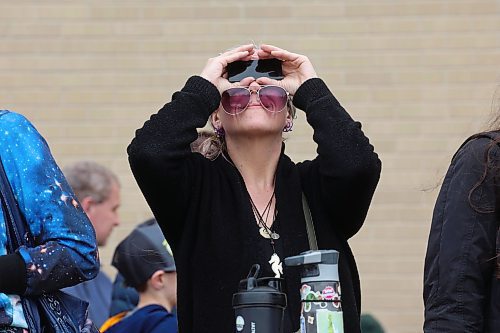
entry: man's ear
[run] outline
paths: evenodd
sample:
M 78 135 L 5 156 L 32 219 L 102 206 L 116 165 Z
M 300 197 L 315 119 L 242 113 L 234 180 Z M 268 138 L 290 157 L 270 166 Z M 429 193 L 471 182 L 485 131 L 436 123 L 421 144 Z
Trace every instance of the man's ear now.
M 86 197 L 84 197 L 80 202 L 82 209 L 87 213 L 91 210 L 92 206 L 96 203 L 95 202 L 92 197 L 88 196 Z

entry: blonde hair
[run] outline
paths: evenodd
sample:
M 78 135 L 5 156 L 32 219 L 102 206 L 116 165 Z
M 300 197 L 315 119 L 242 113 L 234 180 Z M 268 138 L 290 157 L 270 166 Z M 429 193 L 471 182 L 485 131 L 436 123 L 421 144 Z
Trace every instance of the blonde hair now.
M 210 137 L 206 139 L 200 144 L 198 148 L 198 152 L 202 154 L 206 158 L 213 161 L 224 151 L 226 150 L 226 147 L 224 137 L 218 137 L 214 132 Z

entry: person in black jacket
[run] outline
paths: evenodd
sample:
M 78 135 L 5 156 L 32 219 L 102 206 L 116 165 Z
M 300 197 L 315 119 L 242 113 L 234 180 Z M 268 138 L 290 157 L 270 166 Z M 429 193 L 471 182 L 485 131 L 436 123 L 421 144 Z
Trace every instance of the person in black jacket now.
M 477 134 L 468 139 L 455 154 L 442 185 L 434 210 L 425 261 L 424 278 L 425 332 L 500 332 L 500 236 L 499 232 L 500 174 L 500 131 L 494 131 Z
M 298 268 L 282 266 L 280 261 L 270 266 L 270 258 L 279 259 L 298 254 L 309 249 L 301 196 L 305 194 L 312 213 L 319 249 L 337 249 L 340 253 L 339 265 L 345 332 L 360 332 L 359 318 L 361 305 L 359 279 L 354 258 L 347 242 L 362 226 L 380 175 L 381 163 L 372 146 L 361 130 L 360 123 L 353 121 L 315 72 L 309 58 L 269 45 L 262 45 L 256 50 L 253 45 L 244 45 L 209 59 L 201 74 L 190 78 L 182 90 L 174 94 L 172 100 L 146 122 L 128 147 L 130 165 L 139 186 L 172 247 L 176 262 L 178 278 L 178 315 L 180 332 L 235 332 L 235 321 L 231 301 L 240 280 L 246 277 L 251 266 L 259 263 L 264 276 L 283 276 L 288 297 L 284 333 L 294 332 L 299 329 L 300 301 L 300 273 Z M 307 121 L 313 126 L 318 155 L 315 159 L 295 164 L 284 152 L 282 132 L 290 129 L 293 118 L 292 95 L 294 105 L 306 113 Z M 247 78 L 232 84 L 224 77 L 227 64 L 235 61 L 276 57 L 281 60 L 284 78 L 279 81 L 268 78 Z M 209 118 L 219 137 L 223 151 L 211 160 L 190 149 L 190 145 L 197 137 L 197 128 L 203 127 Z M 246 86 L 248 91 L 229 89 Z

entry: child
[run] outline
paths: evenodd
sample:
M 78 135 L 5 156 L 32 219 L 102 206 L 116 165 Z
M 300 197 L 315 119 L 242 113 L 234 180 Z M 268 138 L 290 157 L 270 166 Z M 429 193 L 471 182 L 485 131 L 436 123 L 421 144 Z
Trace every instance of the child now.
M 176 291 L 176 267 L 169 247 L 156 221 L 150 220 L 140 225 L 118 245 L 113 256 L 112 265 L 116 267 L 125 279 L 126 284 L 136 289 L 139 294 L 139 302 L 136 308 L 129 312 L 123 312 L 112 317 L 101 327 L 101 332 L 112 333 L 124 332 L 165 333 L 177 333 L 177 318 L 171 311 L 177 304 Z

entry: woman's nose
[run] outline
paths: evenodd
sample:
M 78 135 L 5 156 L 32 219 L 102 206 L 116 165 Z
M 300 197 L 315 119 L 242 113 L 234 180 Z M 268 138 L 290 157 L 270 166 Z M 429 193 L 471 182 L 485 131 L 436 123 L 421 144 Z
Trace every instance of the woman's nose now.
M 256 90 L 260 89 L 260 85 L 256 82 L 258 81 L 253 80 L 255 81 L 252 81 L 249 85 L 249 89 L 253 91 L 258 91 Z
M 259 100 L 257 91 L 262 87 L 255 81 L 254 81 L 249 85 L 249 89 L 251 93 L 250 104 L 256 104 L 260 103 Z

